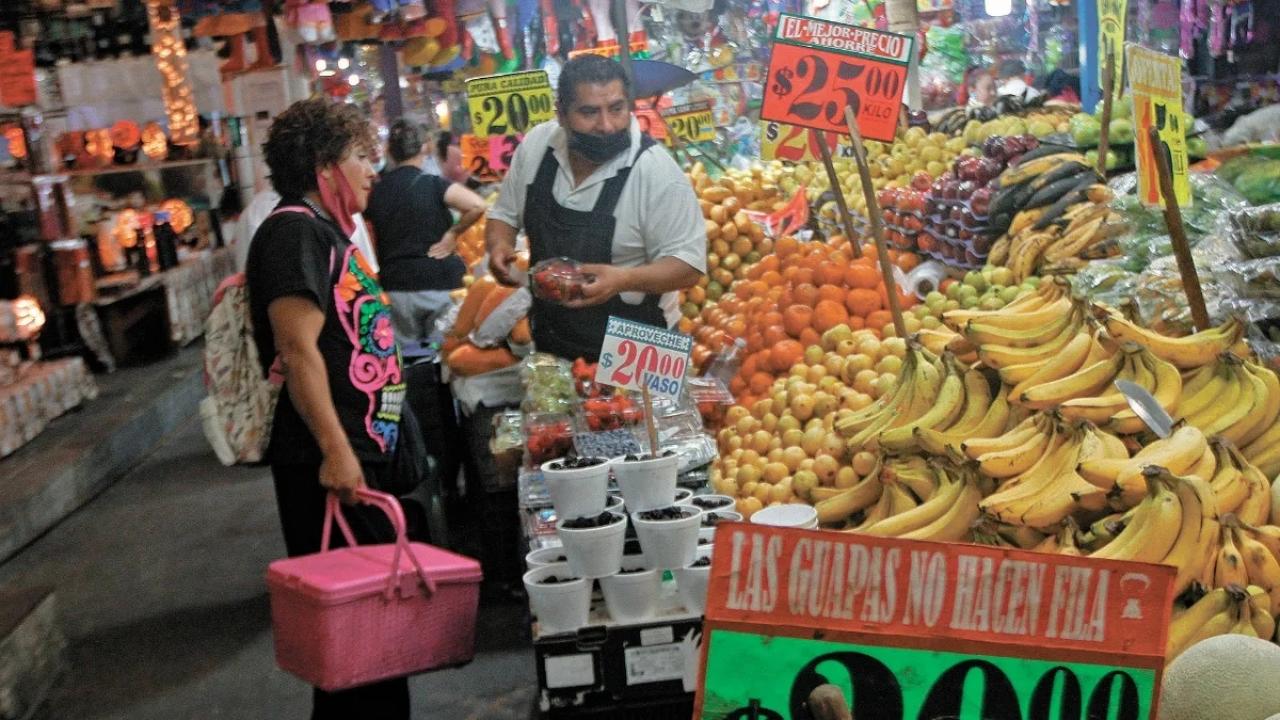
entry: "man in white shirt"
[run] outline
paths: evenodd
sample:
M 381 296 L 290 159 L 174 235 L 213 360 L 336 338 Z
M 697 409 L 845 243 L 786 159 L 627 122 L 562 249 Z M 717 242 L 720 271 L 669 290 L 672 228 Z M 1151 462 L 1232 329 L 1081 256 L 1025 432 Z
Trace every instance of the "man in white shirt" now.
M 538 350 L 569 358 L 596 359 L 609 315 L 670 328 L 679 317 L 676 291 L 694 285 L 706 269 L 705 224 L 692 186 L 672 158 L 641 133 L 632 112 L 629 84 L 618 63 L 595 55 L 585 55 L 568 62 L 561 72 L 557 97 L 557 118 L 530 130 L 515 154 L 485 228 L 491 270 L 500 281 L 509 283 L 517 233 L 523 229 L 529 239 L 531 263 L 556 256 L 577 259 L 594 279 L 583 287 L 583 297 L 560 304 L 536 300 L 531 313 L 533 337 Z

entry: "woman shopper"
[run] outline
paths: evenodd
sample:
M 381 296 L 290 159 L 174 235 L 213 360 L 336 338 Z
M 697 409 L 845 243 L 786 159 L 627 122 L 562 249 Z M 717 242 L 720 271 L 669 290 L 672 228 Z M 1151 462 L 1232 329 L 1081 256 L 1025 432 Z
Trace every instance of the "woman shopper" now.
M 374 175 L 370 159 L 377 146 L 370 126 L 355 107 L 315 98 L 295 103 L 273 121 L 264 148 L 273 186 L 284 199 L 253 236 L 246 269 L 251 314 L 260 357 L 283 375 L 284 387 L 277 405 L 266 459 L 271 466 L 287 553 L 295 556 L 319 552 L 326 498 L 331 490 L 350 503 L 360 486 L 391 489 L 401 459 L 395 453 L 412 445 L 399 436 L 411 434 L 408 415 L 402 432 L 401 406 L 404 394 L 399 351 L 392 329 L 387 300 L 366 258 L 348 238 L 356 228 L 352 215 L 364 210 Z M 407 678 L 398 678 L 339 692 L 314 691 L 312 719 L 404 719 L 410 716 Z M 351 505 L 343 509 L 359 542 L 393 542 L 390 524 L 378 509 Z
M 462 259 L 456 254 L 457 238 L 485 214 L 486 205 L 480 197 L 463 186 L 422 171 L 424 161 L 432 150 L 422 126 L 402 118 L 391 125 L 388 138 L 388 154 L 396 166 L 378 181 L 370 196 L 367 213 L 377 239 L 377 252 L 382 284 L 391 299 L 391 317 L 400 342 L 424 341 L 432 334 L 435 320 L 450 304 L 449 291 L 462 287 L 462 279 L 467 269 Z M 461 214 L 458 223 L 454 224 L 451 209 Z

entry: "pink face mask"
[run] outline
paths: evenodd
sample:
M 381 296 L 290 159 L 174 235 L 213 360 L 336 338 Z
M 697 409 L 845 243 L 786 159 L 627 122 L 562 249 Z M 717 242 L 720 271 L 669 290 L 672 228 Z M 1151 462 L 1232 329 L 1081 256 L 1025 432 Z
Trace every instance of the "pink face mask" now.
M 328 212 L 339 225 L 347 236 L 351 236 L 356 230 L 352 215 L 359 212 L 354 191 L 337 165 L 333 165 L 328 168 L 336 188 L 332 187 L 329 181 L 317 170 L 316 179 L 323 208 Z

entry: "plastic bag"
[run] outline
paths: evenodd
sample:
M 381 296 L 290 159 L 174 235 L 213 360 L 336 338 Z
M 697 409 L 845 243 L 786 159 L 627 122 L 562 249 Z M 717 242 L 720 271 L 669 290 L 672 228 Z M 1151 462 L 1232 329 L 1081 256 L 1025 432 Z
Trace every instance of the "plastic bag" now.
M 527 412 L 555 413 L 568 414 L 573 411 L 577 398 L 570 364 L 563 359 L 544 353 L 533 353 L 521 362 L 521 380 L 525 389 L 525 397 L 521 407 Z
M 1280 201 L 1280 160 L 1271 160 L 1249 167 L 1236 178 L 1233 184 L 1238 191 L 1254 205 L 1260 205 Z
M 594 280 L 594 276 L 581 270 L 581 264 L 569 258 L 560 257 L 547 259 L 539 262 L 530 269 L 530 287 L 534 297 L 546 301 L 560 303 L 571 300 L 581 299 L 583 295 L 583 287 Z
M 505 341 L 508 335 L 517 323 L 527 315 L 532 303 L 532 297 L 528 289 L 520 288 L 505 299 L 491 312 L 469 336 L 471 342 L 480 347 L 493 347 Z
M 1280 258 L 1274 257 L 1222 263 L 1217 275 L 1227 281 L 1241 298 L 1280 300 Z
M 1233 211 L 1229 216 L 1232 238 L 1238 248 L 1247 256 L 1253 258 L 1271 257 L 1280 255 L 1280 202 Z

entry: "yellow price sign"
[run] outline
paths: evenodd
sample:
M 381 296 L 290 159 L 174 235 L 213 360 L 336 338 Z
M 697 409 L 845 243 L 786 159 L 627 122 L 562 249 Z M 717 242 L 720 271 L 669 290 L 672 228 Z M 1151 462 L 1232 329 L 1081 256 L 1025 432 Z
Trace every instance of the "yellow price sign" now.
M 677 136 L 684 142 L 702 142 L 714 140 L 716 136 L 715 123 L 710 100 L 673 107 L 660 111 L 671 134 Z M 673 142 L 667 137 L 666 142 L 670 146 Z
M 804 127 L 771 121 L 761 121 L 761 157 L 765 160 L 781 160 L 789 162 L 821 162 L 821 150 L 817 144 L 820 133 Z M 833 132 L 821 133 L 825 138 L 834 157 L 849 159 L 854 158 L 854 150 L 847 135 Z
M 491 135 L 512 135 L 525 133 L 534 126 L 554 117 L 555 113 L 552 90 L 546 72 L 541 70 L 522 72 L 473 78 L 467 81 L 468 106 L 472 122 L 473 134 L 478 138 L 485 138 Z
M 1098 86 L 1105 89 L 1104 76 L 1107 56 L 1111 57 L 1114 64 L 1114 76 L 1113 97 L 1119 98 L 1122 93 L 1122 75 L 1125 59 L 1125 37 L 1128 8 L 1128 0 L 1097 0 L 1098 30 Z
M 1154 152 L 1162 152 L 1168 157 L 1176 199 L 1181 207 L 1188 207 L 1192 202 L 1185 124 L 1186 118 L 1182 108 L 1182 62 L 1177 58 L 1150 50 L 1138 44 L 1131 43 L 1126 46 L 1130 90 L 1133 97 L 1136 126 L 1135 155 L 1139 185 L 1139 197 L 1147 205 L 1162 205 Z M 1151 127 L 1158 129 L 1160 142 L 1154 147 L 1148 132 Z

